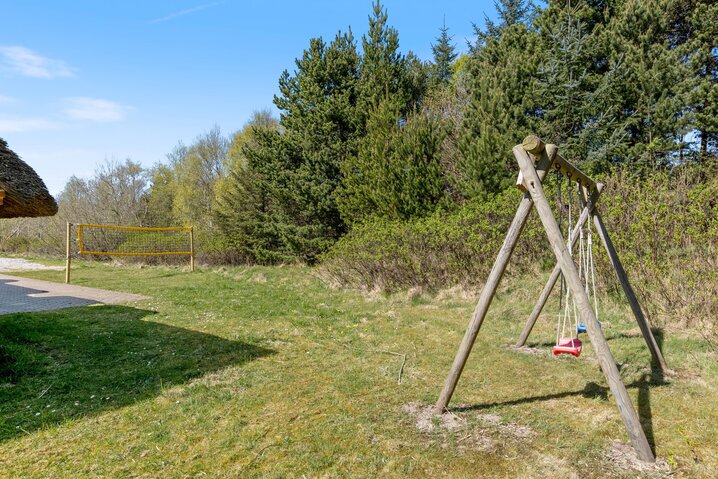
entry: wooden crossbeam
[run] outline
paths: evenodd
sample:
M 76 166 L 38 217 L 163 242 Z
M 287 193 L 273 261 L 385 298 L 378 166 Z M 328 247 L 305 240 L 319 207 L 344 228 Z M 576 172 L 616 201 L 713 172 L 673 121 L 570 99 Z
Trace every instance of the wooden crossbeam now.
M 597 183 L 582 171 L 578 168 L 570 163 L 559 154 L 556 155 L 552 163 L 552 168 L 558 171 L 564 176 L 577 183 L 588 190 L 591 193 L 596 191 L 598 187 Z M 533 154 L 533 149 L 539 151 L 543 146 L 542 140 L 534 135 L 530 135 L 524 139 L 520 146 L 525 151 Z M 516 185 L 521 191 L 526 192 L 528 187 L 524 184 L 523 172 L 520 170 L 517 180 Z

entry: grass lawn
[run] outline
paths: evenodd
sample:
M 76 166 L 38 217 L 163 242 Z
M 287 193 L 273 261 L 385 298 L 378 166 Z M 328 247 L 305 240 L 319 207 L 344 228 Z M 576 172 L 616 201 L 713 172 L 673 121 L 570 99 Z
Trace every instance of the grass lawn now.
M 114 267 L 80 263 L 72 275 L 76 284 L 143 294 L 151 299 L 124 306 L 98 305 L 52 312 L 0 315 L 0 477 L 31 478 L 345 477 L 663 477 L 664 472 L 621 469 L 615 441 L 628 442 L 624 427 L 589 345 L 579 360 L 549 356 L 555 328 L 552 305 L 532 334 L 533 355 L 507 348 L 516 338 L 541 288 L 543 278 L 511 279 L 496 298 L 452 401 L 453 413 L 440 418 L 423 417 L 422 408 L 435 402 L 474 306 L 474 298 L 457 295 L 373 297 L 327 288 L 308 267 L 201 269 L 192 274 L 173 268 Z M 627 307 L 612 302 L 604 306 L 602 323 L 625 382 L 658 455 L 670 464 L 673 477 L 718 477 L 718 354 L 702 339 L 668 330 L 658 334 L 668 363 L 679 375 L 664 381 L 650 372 L 650 356 Z M 63 272 L 43 271 L 23 275 L 61 282 Z

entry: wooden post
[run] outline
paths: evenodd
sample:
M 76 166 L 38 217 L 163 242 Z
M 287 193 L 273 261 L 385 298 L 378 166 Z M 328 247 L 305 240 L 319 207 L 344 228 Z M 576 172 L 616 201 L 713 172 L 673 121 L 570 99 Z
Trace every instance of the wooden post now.
M 195 272 L 195 257 L 194 240 L 193 227 L 190 227 L 190 266 L 191 272 Z
M 667 373 L 668 369 L 665 360 L 646 319 L 633 289 L 608 233 L 602 220 L 599 212 L 595 211 L 593 215 L 593 220 L 599 236 L 605 248 L 618 279 L 627 298 L 630 304 L 632 311 L 648 347 L 650 351 L 655 364 L 659 367 L 662 372 Z
M 539 177 L 530 160 L 523 155 L 516 155 L 528 189 L 547 234 L 551 246 L 576 303 L 580 317 L 586 326 L 589 338 L 594 348 L 598 361 L 616 401 L 630 440 L 640 459 L 649 462 L 654 462 L 655 458 L 640 423 L 640 420 L 631 402 L 625 387 L 621 380 L 615 361 L 593 311 L 587 295 L 581 282 L 573 259 L 570 255 L 546 197 Z
M 507 233 L 506 237 L 487 280 L 452 365 L 434 409 L 435 413 L 440 414 L 445 410 L 452 396 L 486 314 L 494 296 L 496 289 L 505 270 L 515 246 L 518 238 L 531 210 L 533 203 L 529 194 L 525 193 Z M 538 175 L 543 178 L 551 166 L 557 152 L 556 145 L 548 145 L 544 148 L 541 142 L 540 150 L 534 146 L 533 150 L 540 154 L 537 164 Z M 521 154 L 533 166 L 533 162 L 521 145 L 514 148 L 514 154 Z
M 65 283 L 70 284 L 71 255 L 71 230 L 72 224 L 69 222 L 67 222 L 66 229 L 66 264 L 65 279 Z
M 555 284 L 560 276 L 561 272 L 560 265 L 557 264 L 554 268 L 531 313 L 515 346 L 520 347 L 524 346 L 532 330 L 548 299 Z M 591 211 L 595 206 L 604 187 L 603 183 L 598 183 L 596 191 L 591 195 L 588 203 L 583 209 L 578 221 L 571 234 L 571 249 L 578 240 L 580 231 L 588 219 Z

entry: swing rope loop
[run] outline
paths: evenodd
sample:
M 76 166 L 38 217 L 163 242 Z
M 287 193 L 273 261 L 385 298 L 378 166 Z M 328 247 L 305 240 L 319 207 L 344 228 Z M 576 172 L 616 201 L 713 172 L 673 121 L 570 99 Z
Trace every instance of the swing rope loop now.
M 569 254 L 578 264 L 578 274 L 590 303 L 592 302 L 596 318 L 598 319 L 598 306 L 595 279 L 595 266 L 593 256 L 593 246 L 592 229 L 589 221 L 585 221 L 578 230 L 578 250 L 577 259 L 574 255 L 574 211 L 573 204 L 576 203 L 580 210 L 588 209 L 590 216 L 592 209 L 592 200 L 587 190 L 582 188 L 580 178 L 568 178 L 567 200 L 564 205 L 561 185 L 562 181 L 557 172 L 557 198 L 559 231 L 562 230 L 563 210 L 567 209 L 567 247 Z M 568 353 L 577 356 L 581 354 L 581 342 L 578 338 L 578 332 L 585 332 L 585 326 L 580 323 L 576 301 L 569 288 L 562 273 L 559 295 L 559 303 L 556 332 L 556 345 L 554 349 L 554 354 Z M 577 215 L 576 222 L 578 223 L 581 215 Z M 576 200 L 574 200 L 574 187 L 576 191 Z

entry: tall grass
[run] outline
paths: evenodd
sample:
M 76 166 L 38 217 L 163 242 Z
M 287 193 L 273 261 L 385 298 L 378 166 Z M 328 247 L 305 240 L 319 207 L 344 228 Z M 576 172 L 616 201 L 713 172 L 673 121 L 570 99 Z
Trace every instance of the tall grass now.
M 607 186 L 599 204 L 604 221 L 632 282 L 641 295 L 654 322 L 662 325 L 673 324 L 699 326 L 716 332 L 712 320 L 718 312 L 718 272 L 716 268 L 716 253 L 718 249 L 718 181 L 703 169 L 692 167 L 637 175 L 618 170 L 604 180 Z M 391 290 L 418 286 L 431 289 L 439 289 L 457 286 L 472 287 L 479 286 L 489 273 L 521 196 L 517 190 L 509 190 L 490 201 L 467 205 L 453 213 L 440 212 L 429 217 L 407 222 L 372 221 L 356 228 L 336 244 L 324 258 L 323 271 L 336 285 L 355 288 Z M 554 265 L 545 235 L 536 215 L 532 213 L 512 259 L 509 274 L 535 270 L 537 265 L 547 270 Z M 618 292 L 619 288 L 600 243 L 594 243 L 600 286 L 603 291 Z

